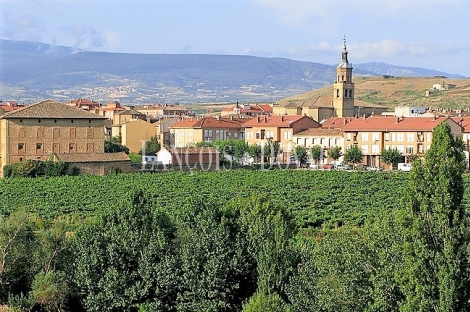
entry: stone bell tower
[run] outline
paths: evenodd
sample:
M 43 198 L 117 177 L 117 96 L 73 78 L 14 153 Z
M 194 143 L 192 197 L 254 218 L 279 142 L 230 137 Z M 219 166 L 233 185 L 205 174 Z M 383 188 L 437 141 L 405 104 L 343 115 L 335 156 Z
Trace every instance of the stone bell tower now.
M 354 117 L 354 84 L 352 81 L 352 73 L 353 67 L 348 61 L 348 54 L 346 45 L 346 41 L 344 38 L 344 45 L 342 53 L 342 58 L 341 62 L 337 65 L 337 75 L 334 84 L 333 105 L 335 109 L 335 117 Z

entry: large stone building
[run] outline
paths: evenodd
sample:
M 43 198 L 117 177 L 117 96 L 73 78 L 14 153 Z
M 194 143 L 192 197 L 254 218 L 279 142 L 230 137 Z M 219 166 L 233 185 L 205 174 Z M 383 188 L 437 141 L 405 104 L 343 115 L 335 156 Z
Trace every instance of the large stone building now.
M 345 39 L 344 42 L 341 61 L 336 68 L 336 77 L 334 82 L 332 95 L 317 95 L 313 96 L 307 93 L 305 96 L 296 96 L 282 100 L 273 107 L 273 115 L 307 115 L 320 122 L 331 117 L 345 117 L 379 115 L 387 111 L 387 107 L 357 100 L 355 100 L 355 85 L 353 81 L 353 67 L 348 58 L 348 53 Z
M 87 158 L 95 160 L 101 159 L 105 162 L 114 162 L 113 157 L 118 158 L 120 162 L 131 162 L 124 155 L 104 156 L 104 122 L 106 118 L 90 112 L 54 101 L 47 100 L 0 116 L 0 175 L 3 176 L 3 166 L 23 161 L 28 159 L 45 161 L 55 154 L 60 156 L 54 158 L 59 159 L 61 154 L 71 154 L 67 159 L 71 163 L 75 157 L 83 163 Z M 123 171 L 127 171 L 127 165 L 122 166 Z M 123 164 L 115 163 L 115 168 Z

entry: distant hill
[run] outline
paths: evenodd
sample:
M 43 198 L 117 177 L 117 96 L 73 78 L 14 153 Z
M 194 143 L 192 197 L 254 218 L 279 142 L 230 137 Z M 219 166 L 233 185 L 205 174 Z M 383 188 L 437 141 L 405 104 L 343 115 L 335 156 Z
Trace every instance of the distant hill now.
M 25 42 L 0 40 L 0 99 L 30 103 L 49 98 L 66 101 L 78 98 L 87 98 L 102 102 L 117 100 L 130 104 L 151 103 L 200 103 L 246 101 L 251 102 L 274 102 L 287 97 L 331 85 L 335 77 L 336 65 L 328 65 L 317 63 L 296 61 L 284 58 L 273 58 L 233 55 L 154 54 L 131 54 L 92 52 L 34 42 Z M 378 76 L 395 72 L 410 75 L 452 76 L 445 73 L 417 68 L 408 69 L 380 63 L 368 64 L 355 64 L 354 75 Z
M 391 111 L 395 106 L 404 105 L 413 105 L 438 109 L 466 109 L 470 108 L 470 79 L 454 79 L 438 77 L 382 77 L 384 76 L 368 77 L 355 77 L 355 100 L 360 106 L 361 101 L 389 107 Z M 293 103 L 299 105 L 305 102 L 311 102 L 311 100 L 320 97 L 333 97 L 333 90 L 332 86 L 327 86 L 322 88 L 283 99 L 278 102 L 281 106 Z M 446 85 L 450 88 L 441 90 L 433 89 L 434 85 Z M 464 113 L 470 115 L 469 111 Z

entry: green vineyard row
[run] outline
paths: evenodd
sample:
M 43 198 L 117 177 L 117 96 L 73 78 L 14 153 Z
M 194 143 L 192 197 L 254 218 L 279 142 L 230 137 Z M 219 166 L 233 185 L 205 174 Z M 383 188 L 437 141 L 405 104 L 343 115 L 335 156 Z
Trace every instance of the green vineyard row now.
M 4 179 L 0 181 L 0 214 L 6 215 L 20 208 L 26 208 L 44 217 L 53 218 L 62 215 L 74 215 L 83 217 L 94 216 L 103 209 L 111 208 L 138 191 L 143 191 L 157 207 L 162 208 L 173 214 L 198 204 L 224 204 L 232 198 L 265 195 L 276 205 L 287 207 L 293 212 L 300 227 L 318 227 L 324 225 L 332 226 L 340 224 L 361 225 L 367 217 L 372 215 L 381 209 L 392 209 L 400 204 L 408 177 L 406 173 L 349 172 L 296 170 L 266 170 L 262 171 L 242 170 L 229 170 L 212 172 L 196 171 L 189 173 L 185 172 L 126 174 L 103 176 L 89 176 L 45 178 L 30 179 L 26 178 Z M 464 178 L 467 184 L 470 180 L 468 176 Z

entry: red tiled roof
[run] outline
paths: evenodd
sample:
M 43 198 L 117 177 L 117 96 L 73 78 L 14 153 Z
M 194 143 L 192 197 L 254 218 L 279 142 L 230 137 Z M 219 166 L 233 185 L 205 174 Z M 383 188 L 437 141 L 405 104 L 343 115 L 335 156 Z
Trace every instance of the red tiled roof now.
M 200 118 L 193 117 L 189 118 L 185 118 L 173 124 L 170 128 L 238 128 L 242 127 L 242 123 L 247 119 L 233 118 L 226 118 L 204 117 Z
M 260 113 L 258 114 L 267 113 L 272 113 L 272 107 L 268 104 L 257 104 L 255 105 L 250 105 L 249 108 L 245 108 L 244 109 L 242 105 L 239 105 L 239 109 L 241 114 L 248 113 Z M 236 106 L 234 106 L 223 109 L 224 112 L 233 112 Z
M 439 124 L 448 119 L 441 117 L 404 117 L 400 118 L 394 117 L 379 117 L 373 116 L 366 118 L 353 118 L 343 127 L 343 131 L 382 131 L 386 130 L 391 131 L 430 131 Z
M 291 127 L 292 124 L 304 118 L 308 118 L 315 122 L 317 122 L 309 117 L 300 115 L 290 115 L 276 116 L 272 116 L 262 115 L 264 116 L 259 116 L 252 118 L 248 121 L 243 124 L 243 127 L 255 127 L 259 126 L 280 127 Z
M 309 128 L 294 135 L 297 136 L 343 136 L 343 133 L 341 129 L 332 129 L 314 128 Z
M 4 119 L 17 118 L 25 118 L 23 119 L 32 118 L 55 118 L 59 119 L 63 118 L 88 119 L 105 119 L 105 118 L 96 114 L 74 107 L 55 101 L 51 100 L 47 100 L 34 104 L 30 105 L 20 109 L 9 112 L 0 117 L 0 118 Z
M 470 117 L 451 117 L 451 119 L 462 126 L 463 130 L 462 132 L 465 133 L 470 133 Z

